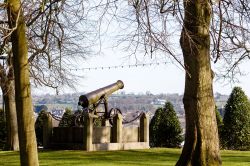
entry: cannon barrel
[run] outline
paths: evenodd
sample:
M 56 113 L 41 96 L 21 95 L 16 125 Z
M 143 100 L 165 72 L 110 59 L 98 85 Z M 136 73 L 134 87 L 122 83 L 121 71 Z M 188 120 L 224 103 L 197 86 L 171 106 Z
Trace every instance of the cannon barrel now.
M 118 90 L 123 88 L 124 86 L 123 82 L 120 80 L 118 80 L 118 81 L 114 83 L 104 87 L 88 93 L 79 97 L 79 101 L 78 105 L 80 105 L 85 108 L 92 104 L 93 104 L 99 101 L 102 97 L 111 95 L 114 92 Z

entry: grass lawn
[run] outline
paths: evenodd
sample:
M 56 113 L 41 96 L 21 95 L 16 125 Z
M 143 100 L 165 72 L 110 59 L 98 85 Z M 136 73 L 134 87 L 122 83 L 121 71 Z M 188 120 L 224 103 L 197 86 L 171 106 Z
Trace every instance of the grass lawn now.
M 52 166 L 78 166 L 82 165 L 87 166 L 148 166 L 169 166 L 173 166 L 177 161 L 181 151 L 180 149 L 154 148 L 153 149 L 143 150 L 117 151 L 103 151 L 97 152 L 75 151 L 39 151 L 39 161 L 41 166 L 49 165 Z M 250 166 L 250 151 L 221 151 L 223 165 L 228 166 Z M 19 165 L 19 152 L 0 151 L 0 166 L 10 166 Z

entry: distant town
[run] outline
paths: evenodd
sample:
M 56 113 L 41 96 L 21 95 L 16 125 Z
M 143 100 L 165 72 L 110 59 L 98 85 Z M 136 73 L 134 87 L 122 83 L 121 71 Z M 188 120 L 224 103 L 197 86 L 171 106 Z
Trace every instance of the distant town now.
M 109 96 L 108 101 L 109 105 L 109 109 L 114 108 L 119 108 L 122 112 L 123 116 L 128 119 L 130 119 L 134 117 L 143 111 L 148 113 L 151 118 L 154 114 L 156 109 L 163 106 L 167 100 L 172 103 L 183 128 L 185 127 L 185 118 L 184 107 L 182 101 L 183 95 L 176 94 L 162 94 L 154 95 L 149 92 L 137 94 L 131 93 L 125 93 L 124 91 Z M 45 110 L 49 112 L 58 117 L 62 117 L 63 113 L 64 113 L 66 108 L 74 111 L 78 110 L 78 102 L 79 96 L 86 93 L 72 93 L 74 94 L 54 95 L 49 94 L 45 95 L 34 95 L 33 100 L 35 115 L 37 116 L 41 110 Z M 226 96 L 219 93 L 215 93 L 215 98 L 217 107 L 222 116 L 223 114 L 224 105 L 225 105 L 228 98 L 227 94 Z
M 151 119 L 157 108 L 161 107 L 168 101 L 172 103 L 179 119 L 183 128 L 185 127 L 185 119 L 184 106 L 182 101 L 183 95 L 177 94 L 178 93 L 170 94 L 159 94 L 155 95 L 149 92 L 137 94 L 131 93 L 127 93 L 123 91 L 112 95 L 108 99 L 109 109 L 114 108 L 119 108 L 122 112 L 123 116 L 127 119 L 131 119 L 139 114 L 143 111 L 148 113 Z M 45 95 L 33 95 L 33 102 L 35 115 L 36 117 L 41 110 L 45 110 L 49 112 L 58 117 L 62 117 L 63 113 L 64 113 L 66 108 L 75 111 L 79 109 L 78 102 L 79 96 L 86 93 L 72 93 L 74 94 L 53 95 L 49 94 Z M 215 93 L 215 97 L 216 105 L 221 115 L 223 116 L 224 107 L 229 96 L 218 93 Z

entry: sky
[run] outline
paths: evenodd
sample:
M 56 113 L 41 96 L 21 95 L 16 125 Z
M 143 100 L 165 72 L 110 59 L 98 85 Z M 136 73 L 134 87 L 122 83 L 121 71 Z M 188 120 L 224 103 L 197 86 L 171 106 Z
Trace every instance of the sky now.
M 150 65 L 142 67 L 123 67 L 109 69 L 85 70 L 82 73 L 84 77 L 81 81 L 80 91 L 88 92 L 96 89 L 110 84 L 118 80 L 122 80 L 124 83 L 124 91 L 130 93 L 130 92 L 137 93 L 145 93 L 147 90 L 154 94 L 166 93 L 174 93 L 183 94 L 184 90 L 185 73 L 183 69 L 178 66 L 174 65 L 170 63 L 159 63 L 159 65 L 155 64 Z M 214 92 L 218 92 L 224 94 L 230 94 L 234 86 L 241 86 L 247 95 L 250 96 L 250 76 L 249 74 L 243 77 L 239 78 L 240 83 L 231 84 L 227 82 L 223 82 L 214 80 Z M 117 66 L 121 65 L 121 57 L 115 57 L 110 55 L 110 56 L 95 57 L 87 63 L 86 62 L 86 67 L 111 66 Z M 250 71 L 250 62 L 245 65 L 244 70 L 246 71 Z
M 184 86 L 185 74 L 184 70 L 179 66 L 171 63 L 167 63 L 163 60 L 157 61 L 151 59 L 140 62 L 137 64 L 148 64 L 143 67 L 141 66 L 133 66 L 129 67 L 128 65 L 133 65 L 135 62 L 131 62 L 131 58 L 127 58 L 125 53 L 112 51 L 104 51 L 102 55 L 96 56 L 89 58 L 85 61 L 80 62 L 76 74 L 82 77 L 82 78 L 78 80 L 77 91 L 75 91 L 72 89 L 65 89 L 59 92 L 59 94 L 67 93 L 82 92 L 90 92 L 97 89 L 113 83 L 121 79 L 124 83 L 124 89 L 119 91 L 123 91 L 127 93 L 145 93 L 148 91 L 154 94 L 162 94 L 160 93 L 169 94 L 174 93 L 183 94 L 184 90 Z M 214 93 L 218 92 L 222 94 L 228 95 L 231 93 L 233 86 L 241 86 L 247 95 L 250 97 L 250 88 L 249 84 L 250 80 L 250 74 L 243 77 L 237 79 L 241 82 L 233 84 L 229 84 L 228 82 L 223 82 L 214 80 Z M 47 93 L 54 93 L 56 92 L 51 90 L 47 91 L 35 89 L 35 93 L 42 94 Z M 246 62 L 242 67 L 245 72 L 250 71 L 250 62 Z M 102 69 L 101 67 L 111 67 L 110 69 L 106 68 Z M 88 69 L 80 70 L 84 68 L 91 68 L 90 70 Z M 116 68 L 113 66 L 120 66 Z M 153 63 L 150 65 L 147 63 Z M 96 67 L 98 69 L 92 69 Z
M 144 55 L 138 55 L 141 61 L 136 64 L 151 63 L 155 65 L 146 65 L 143 67 L 139 66 L 135 67 L 129 67 L 126 65 L 134 65 L 136 62 L 133 56 L 128 58 L 129 53 L 119 50 L 119 48 L 111 48 L 112 46 L 118 44 L 111 38 L 124 32 L 119 30 L 119 26 L 114 22 L 109 23 L 109 28 L 100 29 L 104 32 L 102 43 L 101 55 L 92 57 L 81 63 L 79 63 L 79 68 L 93 68 L 97 67 L 99 69 L 83 70 L 78 70 L 76 73 L 84 77 L 79 81 L 79 85 L 76 91 L 83 92 L 89 92 L 120 80 L 124 81 L 124 87 L 123 91 L 127 93 L 144 93 L 148 91 L 154 94 L 165 93 L 163 94 L 174 93 L 183 94 L 185 81 L 185 71 L 179 66 L 181 65 L 174 64 L 167 58 L 161 58 L 165 55 L 157 55 L 157 58 L 150 59 L 148 56 L 144 58 Z M 238 77 L 239 83 L 230 84 L 228 81 L 222 82 L 221 80 L 217 81 L 214 78 L 214 93 L 217 92 L 228 95 L 230 94 L 234 86 L 241 86 L 247 95 L 250 97 L 250 88 L 249 84 L 250 80 L 250 74 L 247 75 L 239 78 Z M 174 30 L 170 30 L 173 34 L 171 41 L 173 47 L 177 47 L 177 54 L 181 55 L 181 50 L 179 46 L 179 32 L 176 28 L 176 22 L 168 22 L 168 26 Z M 242 66 L 242 70 L 246 73 L 250 70 L 250 61 L 246 61 Z M 99 67 L 109 67 L 111 66 L 121 66 L 117 68 L 103 69 Z M 105 22 L 103 27 L 106 27 Z M 126 30 L 129 31 L 130 27 Z M 165 64 L 166 61 L 170 62 Z M 158 65 L 154 63 L 159 63 Z
M 82 60 L 78 61 L 76 70 L 72 72 L 81 77 L 78 81 L 79 85 L 76 85 L 76 90 L 65 88 L 59 90 L 59 94 L 81 92 L 90 92 L 113 83 L 121 79 L 124 83 L 124 87 L 123 91 L 127 93 L 145 93 L 148 91 L 154 94 L 168 94 L 175 93 L 182 94 L 184 93 L 185 77 L 185 73 L 182 67 L 168 58 L 164 55 L 157 55 L 151 59 L 147 54 L 146 56 L 138 54 L 139 60 L 132 56 L 128 56 L 129 53 L 110 46 L 109 41 L 107 39 L 100 51 L 102 53 L 89 56 L 86 60 Z M 213 83 L 214 93 L 218 92 L 222 94 L 229 95 L 231 92 L 234 86 L 241 86 L 250 99 L 250 61 L 245 60 L 241 67 L 242 70 L 246 75 L 242 77 L 238 77 L 239 83 L 229 83 L 229 80 L 223 82 L 215 78 Z M 33 94 L 56 94 L 55 90 L 40 88 L 33 88 Z M 149 64 L 152 63 L 151 65 L 140 66 L 140 64 Z M 139 66 L 132 66 L 136 64 Z M 113 66 L 119 66 L 116 68 Z M 107 68 L 104 67 L 111 67 Z
M 127 93 L 144 93 L 148 91 L 154 94 L 165 93 L 163 94 L 174 93 L 183 94 L 184 90 L 185 76 L 184 70 L 178 65 L 170 63 L 163 63 L 170 60 L 162 59 L 151 59 L 142 55 L 138 55 L 142 60 L 136 64 L 151 63 L 155 63 L 151 65 L 132 67 L 128 67 L 128 65 L 136 65 L 134 57 L 128 58 L 128 53 L 118 50 L 118 48 L 111 48 L 114 42 L 112 40 L 112 36 L 120 35 L 119 26 L 115 23 L 109 22 L 105 24 L 105 20 L 102 24 L 104 28 L 100 28 L 104 35 L 102 37 L 103 46 L 101 50 L 101 55 L 91 56 L 85 60 L 78 62 L 77 72 L 74 73 L 84 78 L 78 79 L 79 85 L 76 85 L 77 91 L 70 89 L 66 89 L 59 91 L 59 94 L 79 92 L 89 92 L 113 83 L 121 79 L 124 83 L 124 87 L 123 91 Z M 214 80 L 214 93 L 217 92 L 228 95 L 230 94 L 234 86 L 241 86 L 247 95 L 250 97 L 250 88 L 249 84 L 250 80 L 250 74 L 237 79 L 241 82 L 232 84 L 225 82 Z M 250 70 L 250 61 L 248 61 L 242 66 L 242 70 L 246 73 Z M 170 40 L 174 44 L 179 45 L 179 35 L 173 35 L 175 37 Z M 35 93 L 55 93 L 55 91 L 49 90 L 47 91 L 35 89 Z M 168 22 L 168 26 L 172 27 L 173 30 L 176 25 L 174 22 Z M 101 67 L 111 67 L 110 69 L 101 69 Z M 82 68 L 91 68 L 90 70 L 86 69 L 81 71 Z M 93 15 L 94 19 L 97 15 L 95 12 Z M 120 66 L 117 68 L 111 68 L 113 66 Z M 107 17 L 107 21 L 111 18 Z M 106 28 L 108 24 L 110 28 Z M 91 69 L 96 67 L 99 69 Z M 155 64 L 159 62 L 159 65 Z M 180 50 L 180 48 L 175 50 Z M 174 33 L 178 33 L 178 31 Z
M 111 58 L 105 57 L 99 57 L 89 63 L 90 66 L 111 66 L 115 65 L 120 66 L 119 68 L 91 70 L 90 71 L 86 70 L 84 73 L 85 77 L 82 82 L 84 91 L 88 91 L 93 90 L 99 87 L 105 86 L 118 80 L 122 80 L 124 83 L 124 91 L 128 93 L 132 92 L 135 93 L 145 93 L 147 90 L 154 94 L 165 93 L 183 93 L 184 72 L 180 69 L 175 66 L 168 63 L 166 65 L 163 61 L 158 64 L 154 61 L 152 65 L 139 66 L 135 67 L 136 66 L 130 67 L 127 66 L 121 67 L 123 65 L 118 63 L 119 60 L 116 61 Z M 114 64 L 110 64 L 109 61 L 114 61 Z M 102 63 L 94 63 L 94 61 L 99 61 Z M 143 64 L 142 62 L 137 64 Z

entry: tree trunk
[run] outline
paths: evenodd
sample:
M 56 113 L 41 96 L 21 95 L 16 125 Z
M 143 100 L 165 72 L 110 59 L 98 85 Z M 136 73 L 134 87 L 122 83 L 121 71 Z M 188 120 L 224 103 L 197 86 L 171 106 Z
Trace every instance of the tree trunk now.
M 3 66 L 0 65 L 0 70 L 1 70 L 0 74 L 1 82 L 0 81 L 3 97 L 4 97 L 4 101 L 3 101 L 5 105 L 7 132 L 7 139 L 6 143 L 4 147 L 4 150 L 9 150 L 18 151 L 19 149 L 18 129 L 16 111 L 15 100 L 14 83 L 12 63 L 9 63 L 8 66 L 10 70 L 9 69 L 9 73 L 6 73 L 6 71 Z
M 18 123 L 18 129 L 20 152 L 20 160 L 22 166 L 35 166 L 39 165 L 38 161 L 37 146 L 35 133 L 34 122 L 34 115 L 30 87 L 30 81 L 29 72 L 27 40 L 25 34 L 26 30 L 25 21 L 24 23 L 23 13 L 21 9 L 21 4 L 20 0 L 8 0 L 8 10 L 9 22 L 10 28 L 14 28 L 16 25 L 16 29 L 12 32 L 11 38 L 14 62 L 15 91 L 16 97 L 15 96 L 16 102 L 17 115 Z
M 186 120 L 186 128 L 185 143 L 179 160 L 176 165 L 181 166 L 191 165 L 194 166 L 212 166 L 221 165 L 221 160 L 219 150 L 219 146 L 218 131 L 216 122 L 215 107 L 212 84 L 213 77 L 213 73 L 211 69 L 210 58 L 210 41 L 209 28 L 211 16 L 211 8 L 209 0 L 184 0 L 185 16 L 180 42 L 182 49 L 186 70 L 185 89 L 183 101 L 185 110 Z
M 19 149 L 18 129 L 17 121 L 16 108 L 15 99 L 14 84 L 14 80 L 8 80 L 7 83 L 6 88 L 4 88 L 3 92 L 4 98 L 6 115 L 7 129 L 7 140 L 4 150 L 9 150 L 18 151 Z

